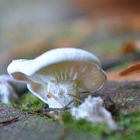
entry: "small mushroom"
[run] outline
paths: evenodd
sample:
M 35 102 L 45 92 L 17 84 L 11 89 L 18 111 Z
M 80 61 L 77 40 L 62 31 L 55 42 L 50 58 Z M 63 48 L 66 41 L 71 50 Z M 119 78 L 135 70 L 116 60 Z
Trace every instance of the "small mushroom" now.
M 41 55 L 34 59 L 30 60 L 21 59 L 17 60 L 13 60 L 9 65 L 7 69 L 9 74 L 15 79 L 26 83 L 29 90 L 43 101 L 48 104 L 50 108 L 62 108 L 71 103 L 70 106 L 71 105 L 75 102 L 73 102 L 76 98 L 80 98 L 80 94 L 81 92 L 90 91 L 95 91 L 100 89 L 104 84 L 106 80 L 106 77 L 101 67 L 101 64 L 99 60 L 95 55 L 91 53 L 81 49 L 71 48 L 57 48 L 59 49 L 54 49 L 47 52 Z
M 0 102 L 5 103 L 3 104 L 8 104 L 12 101 L 15 101 L 18 97 L 16 93 L 16 91 L 13 85 L 14 84 L 17 82 L 15 81 L 10 77 L 7 75 L 0 75 Z

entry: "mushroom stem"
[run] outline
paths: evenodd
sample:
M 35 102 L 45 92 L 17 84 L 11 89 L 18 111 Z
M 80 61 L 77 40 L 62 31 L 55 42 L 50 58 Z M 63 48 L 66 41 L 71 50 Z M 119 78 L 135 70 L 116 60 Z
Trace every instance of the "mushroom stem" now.
M 82 103 L 82 99 L 81 101 L 80 96 L 73 95 L 74 94 L 68 94 L 74 98 L 73 100 L 74 104 L 75 102 L 77 106 L 77 103 L 79 106 L 79 103 Z M 77 94 L 79 95 L 79 93 Z
M 46 98 L 47 96 L 48 103 L 51 108 L 55 108 L 56 104 L 61 108 L 64 108 L 66 106 L 70 106 L 76 103 L 76 104 L 79 103 L 80 98 L 79 97 L 81 96 L 78 96 L 77 88 L 75 82 L 69 81 L 65 81 L 67 82 L 62 82 L 58 83 L 54 82 L 49 82 L 48 85 L 47 93 Z M 53 99 L 54 101 L 52 102 L 51 100 Z M 52 95 L 54 96 L 51 96 Z

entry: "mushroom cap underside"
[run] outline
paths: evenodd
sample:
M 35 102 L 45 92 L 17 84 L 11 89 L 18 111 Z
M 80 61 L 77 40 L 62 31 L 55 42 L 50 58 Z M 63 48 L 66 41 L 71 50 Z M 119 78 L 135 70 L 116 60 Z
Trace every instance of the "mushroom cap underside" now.
M 72 61 L 70 62 L 63 62 L 50 65 L 39 70 L 35 73 L 31 75 L 30 76 L 26 75 L 26 73 L 18 71 L 10 74 L 17 80 L 24 81 L 28 83 L 29 84 L 35 83 L 44 85 L 45 83 L 46 87 L 49 81 L 54 82 L 59 84 L 60 83 L 64 83 L 70 81 L 76 83 L 76 85 L 80 92 L 89 91 L 95 91 L 103 86 L 106 80 L 106 77 L 103 70 L 102 70 L 100 66 L 97 65 L 97 64 L 79 61 Z

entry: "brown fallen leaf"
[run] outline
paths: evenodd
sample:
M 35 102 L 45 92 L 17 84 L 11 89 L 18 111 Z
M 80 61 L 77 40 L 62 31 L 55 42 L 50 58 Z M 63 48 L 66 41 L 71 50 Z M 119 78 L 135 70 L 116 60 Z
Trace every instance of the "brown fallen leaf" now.
M 122 54 L 125 55 L 137 53 L 140 53 L 140 40 L 131 40 L 126 42 L 125 42 L 122 47 L 121 50 Z
M 131 65 L 131 66 L 124 70 L 120 71 L 118 71 L 108 72 L 107 75 L 108 80 L 115 81 L 140 81 L 140 75 L 139 77 L 140 73 L 140 63 L 138 63 Z
M 120 72 L 119 74 L 120 76 L 124 76 L 129 75 L 135 72 L 136 73 L 140 73 L 140 63 L 136 63 L 138 64 L 135 64 Z

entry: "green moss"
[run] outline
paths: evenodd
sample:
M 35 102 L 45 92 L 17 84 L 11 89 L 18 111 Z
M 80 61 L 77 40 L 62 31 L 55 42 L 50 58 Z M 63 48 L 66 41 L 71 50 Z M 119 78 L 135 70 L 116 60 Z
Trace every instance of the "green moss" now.
M 42 108 L 46 108 L 47 107 L 48 109 L 48 105 L 44 103 L 39 99 L 35 96 L 34 95 L 33 96 L 30 92 L 26 94 L 22 97 L 21 98 L 15 105 L 14 103 L 14 107 L 16 107 L 21 110 L 26 111 L 37 111 Z
M 66 129 L 75 131 L 85 134 L 91 134 L 95 136 L 100 138 L 102 137 L 106 137 L 107 140 L 136 140 L 140 139 L 140 111 L 138 111 L 133 113 L 125 115 L 124 114 L 120 114 L 120 116 L 116 117 L 117 121 L 117 123 L 121 125 L 123 128 L 123 130 L 114 132 L 109 131 L 109 130 L 106 125 L 99 124 L 95 124 L 88 122 L 84 120 L 76 120 L 67 112 L 62 113 L 62 119 L 64 126 Z M 30 93 L 29 93 L 25 95 L 24 95 L 16 105 L 19 109 L 26 111 L 36 111 L 42 108 L 44 108 L 49 107 L 41 101 L 36 97 Z M 43 115 L 39 114 L 37 115 L 42 121 L 42 119 L 44 120 L 48 118 L 42 114 Z M 55 119 L 48 119 L 49 120 L 53 122 L 58 120 Z
M 140 139 L 140 111 L 138 111 L 133 113 L 132 113 L 128 115 L 124 115 L 124 116 L 121 115 L 118 119 L 119 125 L 120 123 L 122 127 L 123 125 L 123 130 L 119 132 L 111 133 L 113 134 L 108 135 L 108 139 L 111 140 L 136 140 Z
M 76 120 L 68 113 L 63 113 L 62 116 L 63 121 L 65 126 L 70 129 L 73 129 L 84 132 L 85 133 L 89 133 L 93 134 L 97 136 L 99 136 L 108 130 L 106 126 L 101 124 L 102 125 L 98 124 L 94 124 L 82 119 L 80 120 Z
M 100 137 L 104 136 L 109 140 L 136 140 L 140 139 L 140 111 L 134 113 L 132 113 L 128 115 L 122 115 L 117 118 L 117 123 L 121 125 L 123 128 L 123 130 L 119 130 L 115 132 L 113 132 L 109 131 L 107 127 L 105 125 L 99 124 L 95 124 L 88 122 L 84 120 L 80 120 L 78 121 L 71 117 L 68 113 L 64 113 L 62 116 L 64 123 L 64 124 L 66 127 L 66 128 L 78 130 L 78 131 L 86 133 L 90 133 L 96 136 Z

